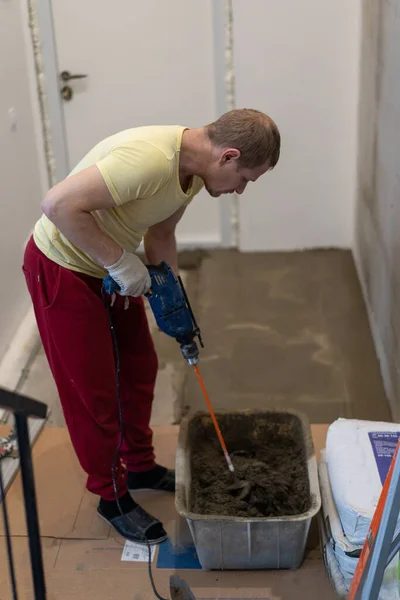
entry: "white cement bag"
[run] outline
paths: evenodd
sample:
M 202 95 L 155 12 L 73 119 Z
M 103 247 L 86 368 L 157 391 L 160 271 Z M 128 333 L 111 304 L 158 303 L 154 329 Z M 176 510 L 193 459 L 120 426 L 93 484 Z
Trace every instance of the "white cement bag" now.
M 322 450 L 318 469 L 322 504 L 322 510 L 320 514 L 321 539 L 325 563 L 328 573 L 337 593 L 340 598 L 345 598 L 348 593 L 362 547 L 351 544 L 344 534 L 334 500 L 329 480 L 325 450 Z M 398 554 L 386 569 L 378 600 L 400 600 L 398 571 L 399 559 Z
M 360 555 L 363 544 L 357 545 L 351 543 L 344 533 L 340 519 L 333 496 L 330 483 L 326 459 L 326 451 L 324 448 L 321 452 L 318 468 L 322 504 L 324 516 L 326 523 L 326 528 L 329 540 L 336 546 L 342 550 L 343 554 L 355 557 L 357 559 Z
M 327 467 L 325 459 L 325 450 L 322 450 L 320 461 L 318 466 L 321 497 L 321 509 L 318 516 L 321 544 L 326 569 L 330 580 L 335 590 L 336 594 L 340 599 L 345 600 L 347 596 L 349 588 L 348 584 L 342 571 L 343 566 L 339 566 L 339 560 L 335 551 L 339 545 L 344 539 L 344 546 L 350 550 L 354 549 L 347 541 L 341 528 L 340 522 L 331 491 L 329 481 Z M 333 531 L 339 534 L 340 541 L 336 544 L 333 537 Z M 354 558 L 355 563 L 353 569 L 356 568 L 357 558 Z M 339 520 L 339 527 L 336 525 Z
M 326 448 L 326 458 L 331 488 L 344 533 L 349 543 L 358 546 L 362 546 L 368 531 L 397 442 L 400 432 L 400 424 L 368 421 L 353 420 L 339 418 L 328 429 Z
M 321 510 L 318 514 L 318 518 L 320 526 L 321 544 L 325 566 L 330 581 L 335 591 L 337 597 L 341 600 L 346 600 L 348 590 L 345 584 L 344 579 L 333 551 L 332 545 L 327 538 L 323 520 L 322 513 Z

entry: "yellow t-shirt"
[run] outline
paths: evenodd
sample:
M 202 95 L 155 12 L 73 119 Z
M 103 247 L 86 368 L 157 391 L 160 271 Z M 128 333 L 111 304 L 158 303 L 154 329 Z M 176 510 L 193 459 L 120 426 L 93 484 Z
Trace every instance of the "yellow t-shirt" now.
M 193 177 L 188 190 L 183 192 L 179 179 L 179 160 L 182 137 L 185 127 L 179 126 L 151 126 L 131 129 L 115 134 L 96 145 L 80 162 L 70 174 L 74 174 L 94 164 L 98 167 L 115 202 L 115 208 L 97 210 L 92 213 L 99 227 L 128 252 L 135 252 L 148 228 L 157 223 L 164 221 L 182 207 L 188 204 L 203 186 L 203 180 L 197 176 Z M 104 277 L 107 271 L 99 266 L 93 259 L 70 242 L 48 218 L 43 214 L 34 227 L 34 240 L 39 249 L 50 259 L 64 267 L 97 277 Z

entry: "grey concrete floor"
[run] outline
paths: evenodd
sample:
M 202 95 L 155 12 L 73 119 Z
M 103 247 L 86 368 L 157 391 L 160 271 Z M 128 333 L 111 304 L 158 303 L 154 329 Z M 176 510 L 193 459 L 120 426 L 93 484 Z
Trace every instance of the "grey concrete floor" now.
M 203 334 L 205 349 L 201 351 L 200 368 L 215 408 L 293 408 L 306 413 L 312 423 L 328 423 L 340 416 L 377 420 L 392 420 L 385 395 L 364 304 L 350 251 L 327 250 L 286 253 L 241 254 L 235 251 L 217 251 L 204 255 L 198 254 L 181 256 L 182 274 Z M 152 425 L 164 425 L 179 422 L 183 415 L 205 407 L 195 374 L 184 362 L 176 342 L 158 331 L 146 301 L 149 321 L 159 358 L 159 367 L 152 420 Z M 47 402 L 51 409 L 50 426 L 64 426 L 64 421 L 57 394 L 43 350 L 34 362 L 22 392 Z
M 391 420 L 359 283 L 350 251 L 323 250 L 306 252 L 242 254 L 235 251 L 219 251 L 211 254 L 203 260 L 195 282 L 189 281 L 189 287 L 197 291 L 194 303 L 206 346 L 202 354 L 200 368 L 215 408 L 291 408 L 304 412 L 312 423 L 329 423 L 339 417 L 379 420 Z M 182 412 L 190 413 L 205 406 L 197 381 L 193 373 L 188 373 L 184 390 Z

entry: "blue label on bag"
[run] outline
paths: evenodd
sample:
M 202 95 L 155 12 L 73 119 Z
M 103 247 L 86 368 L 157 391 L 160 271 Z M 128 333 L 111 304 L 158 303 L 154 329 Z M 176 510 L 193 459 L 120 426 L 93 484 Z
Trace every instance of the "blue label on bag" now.
M 400 432 L 369 432 L 369 436 L 382 485 L 384 484 L 400 435 Z

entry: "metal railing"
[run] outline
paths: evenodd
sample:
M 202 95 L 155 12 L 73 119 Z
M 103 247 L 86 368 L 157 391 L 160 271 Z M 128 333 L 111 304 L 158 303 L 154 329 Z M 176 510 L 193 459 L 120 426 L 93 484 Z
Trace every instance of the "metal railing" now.
M 47 414 L 47 405 L 43 403 L 13 392 L 0 388 L 0 407 L 10 411 L 14 414 L 19 454 L 22 483 L 27 530 L 29 543 L 30 559 L 35 600 L 46 600 L 46 591 L 41 543 L 31 451 L 28 424 L 28 417 L 45 419 Z M 17 583 L 13 554 L 12 543 L 7 507 L 5 491 L 2 474 L 2 463 L 0 459 L 0 500 L 2 507 L 6 539 L 6 543 L 13 600 L 18 600 Z

